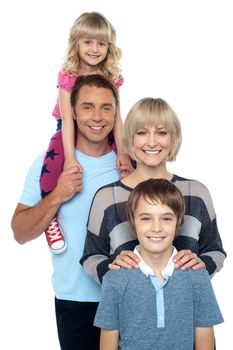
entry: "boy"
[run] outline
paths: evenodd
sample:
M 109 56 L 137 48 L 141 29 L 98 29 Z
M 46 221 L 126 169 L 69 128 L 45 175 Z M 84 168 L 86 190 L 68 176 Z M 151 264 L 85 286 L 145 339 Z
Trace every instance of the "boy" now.
M 183 196 L 175 185 L 164 179 L 149 179 L 136 186 L 129 196 L 127 208 L 127 217 L 131 230 L 136 233 L 140 245 L 135 248 L 135 253 L 140 257 L 139 269 L 121 269 L 117 271 L 109 271 L 103 279 L 102 298 L 96 314 L 94 325 L 101 328 L 101 350 L 117 350 L 119 345 L 122 350 L 147 350 L 151 349 L 168 350 L 172 349 L 187 350 L 192 350 L 195 340 L 195 350 L 214 350 L 214 342 L 213 325 L 224 322 L 213 292 L 207 271 L 203 269 L 196 271 L 191 269 L 184 271 L 175 268 L 171 258 L 177 253 L 172 243 L 183 221 L 185 208 Z

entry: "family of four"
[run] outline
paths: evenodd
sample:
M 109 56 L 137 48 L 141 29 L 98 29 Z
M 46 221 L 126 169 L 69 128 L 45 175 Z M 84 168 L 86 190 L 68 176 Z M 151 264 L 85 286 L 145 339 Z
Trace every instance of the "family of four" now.
M 166 166 L 167 161 L 175 161 L 182 139 L 180 123 L 175 113 L 165 100 L 153 98 L 140 99 L 131 109 L 126 118 L 123 129 L 120 115 L 118 87 L 123 83 L 117 63 L 121 55 L 115 44 L 115 30 L 105 18 L 96 12 L 79 16 L 71 30 L 67 59 L 59 76 L 59 101 L 55 109 L 61 111 L 56 114 L 58 128 L 45 155 L 38 157 L 29 170 L 23 191 L 12 219 L 12 227 L 16 241 L 22 244 L 39 237 L 44 231 L 52 253 L 53 271 L 52 281 L 55 294 L 55 307 L 58 333 L 61 349 L 105 350 L 130 349 L 184 349 L 209 350 L 214 349 L 213 326 L 223 321 L 209 278 L 222 268 L 226 256 L 217 227 L 215 211 L 208 189 L 200 182 L 186 179 L 170 173 Z

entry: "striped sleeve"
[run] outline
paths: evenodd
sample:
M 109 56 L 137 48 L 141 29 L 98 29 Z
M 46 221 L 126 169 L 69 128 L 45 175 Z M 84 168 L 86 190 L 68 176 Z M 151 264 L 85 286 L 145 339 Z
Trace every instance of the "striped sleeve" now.
M 197 254 L 204 262 L 211 277 L 222 268 L 226 256 L 218 229 L 215 211 L 210 193 L 206 186 L 197 181 L 178 178 L 175 184 L 181 191 L 184 197 L 186 206 L 185 219 L 184 224 L 181 228 L 179 236 L 175 241 L 175 245 L 178 250 L 183 249 L 189 249 Z

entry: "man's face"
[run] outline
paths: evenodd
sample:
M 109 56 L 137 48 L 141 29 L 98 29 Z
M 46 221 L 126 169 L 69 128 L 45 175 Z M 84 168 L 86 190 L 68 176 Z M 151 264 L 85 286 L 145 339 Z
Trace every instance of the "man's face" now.
M 80 91 L 79 94 L 75 109 L 76 119 L 78 126 L 78 130 L 77 147 L 81 152 L 85 146 L 92 146 L 94 145 L 108 143 L 108 135 L 112 130 L 114 125 L 114 121 L 116 113 L 116 105 L 114 97 L 112 91 L 108 89 L 104 88 L 99 88 L 92 86 L 83 86 Z

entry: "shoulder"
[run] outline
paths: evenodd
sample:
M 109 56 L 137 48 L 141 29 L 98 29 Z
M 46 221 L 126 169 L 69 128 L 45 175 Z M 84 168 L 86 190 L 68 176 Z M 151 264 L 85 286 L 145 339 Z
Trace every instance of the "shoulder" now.
M 28 185 L 31 183 L 38 184 L 39 187 L 39 182 L 42 169 L 43 162 L 45 154 L 41 154 L 36 158 L 30 166 L 27 173 L 25 183 L 25 185 Z M 28 188 L 29 190 L 30 186 Z
M 19 202 L 28 206 L 33 206 L 38 203 L 41 199 L 40 188 L 39 184 L 41 171 L 44 157 L 44 155 L 39 155 L 35 160 L 30 167 L 27 174 L 24 184 L 24 188 L 22 192 L 20 197 Z
M 106 208 L 112 204 L 114 204 L 117 202 L 121 201 L 125 201 L 127 200 L 129 195 L 129 191 L 127 191 L 120 181 L 116 181 L 116 182 L 106 185 L 100 188 L 96 193 L 92 201 L 97 203 L 103 207 L 103 206 Z
M 210 277 L 207 270 L 205 269 L 194 270 L 191 268 L 184 271 L 180 270 L 176 270 L 181 274 L 183 275 L 183 278 L 187 280 L 190 284 L 193 290 L 200 292 L 202 288 L 202 286 L 210 285 L 211 284 L 210 279 Z
M 184 271 L 180 269 L 175 269 L 173 274 L 174 278 L 173 283 L 180 287 L 179 288 L 180 292 L 185 293 L 191 293 L 190 295 L 197 300 L 202 296 L 207 295 L 212 292 L 212 287 L 209 275 L 206 269 L 193 270 L 192 268 L 191 268 Z
M 29 169 L 29 173 L 33 173 L 38 174 L 36 173 L 41 172 L 41 167 L 42 169 L 43 162 L 45 155 L 44 153 L 36 157 L 32 164 L 31 165 Z
M 124 81 L 124 80 L 123 76 L 119 76 L 119 77 L 115 82 L 114 80 L 113 84 L 116 89 L 118 89 L 123 85 Z
M 73 88 L 76 81 L 78 77 L 76 75 L 72 75 L 67 72 L 63 71 L 62 71 L 58 73 L 58 81 L 57 85 L 58 87 L 63 89 L 69 92 L 71 92 L 72 88 Z
M 138 269 L 130 269 L 130 270 L 123 268 L 118 269 L 120 270 L 110 270 L 104 275 L 103 280 L 103 284 L 112 286 L 112 288 L 116 289 L 120 288 L 121 291 L 123 291 L 131 280 L 136 278 L 137 280 L 137 277 L 140 272 L 140 270 Z
M 181 191 L 184 196 L 195 196 L 200 197 L 204 200 L 210 197 L 210 194 L 208 188 L 204 184 L 199 181 L 191 179 L 184 178 L 176 175 L 174 175 L 174 179 L 173 180 L 175 184 Z

